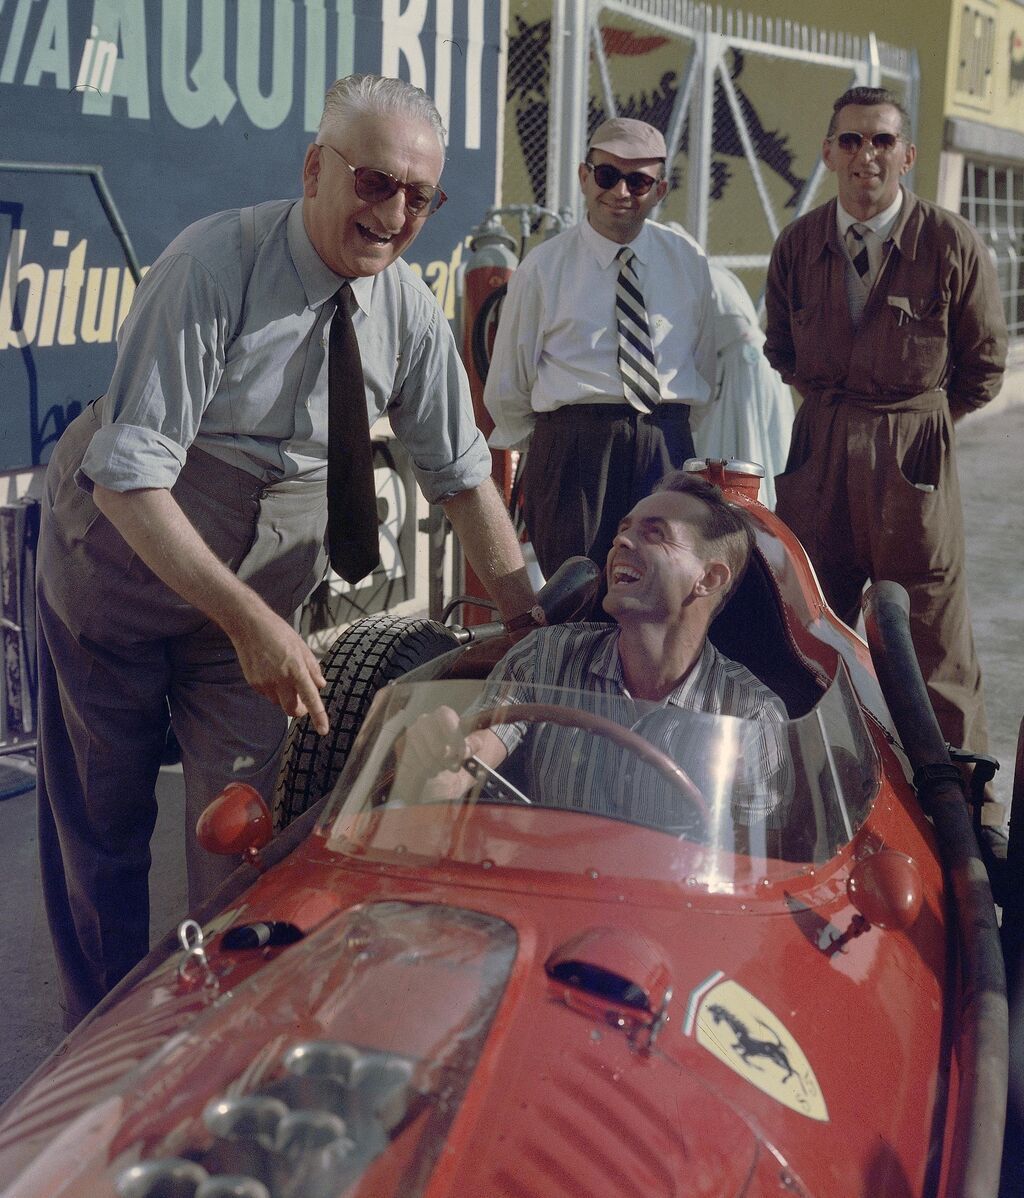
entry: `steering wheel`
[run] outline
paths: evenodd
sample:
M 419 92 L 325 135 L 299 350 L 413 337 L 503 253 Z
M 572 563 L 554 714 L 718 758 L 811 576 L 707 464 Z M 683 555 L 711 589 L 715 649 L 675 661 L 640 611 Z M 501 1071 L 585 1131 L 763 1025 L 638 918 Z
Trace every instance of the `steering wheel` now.
M 579 709 L 540 703 L 510 703 L 492 707 L 464 717 L 460 725 L 463 734 L 504 724 L 545 722 L 595 733 L 632 752 L 666 779 L 686 801 L 699 817 L 701 839 L 706 837 L 710 810 L 704 795 L 685 771 L 664 752 L 633 731 L 605 717 Z

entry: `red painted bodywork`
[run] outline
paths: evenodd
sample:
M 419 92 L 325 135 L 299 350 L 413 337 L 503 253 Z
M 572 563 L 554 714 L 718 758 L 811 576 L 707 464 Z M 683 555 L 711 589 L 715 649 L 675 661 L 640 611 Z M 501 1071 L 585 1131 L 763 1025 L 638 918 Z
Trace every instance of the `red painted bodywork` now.
M 192 966 L 179 977 L 180 953 L 79 1030 L 8 1105 L 0 1119 L 0 1183 L 7 1198 L 111 1196 L 119 1167 L 188 1142 L 204 1105 L 235 1083 L 254 1059 L 295 1039 L 345 1038 L 418 1059 L 477 1013 L 443 1134 L 432 1142 L 425 1116 L 409 1119 L 348 1195 L 426 1194 L 429 1198 L 606 1198 L 715 1195 L 942 1196 L 952 1154 L 957 1072 L 951 1049 L 960 1005 L 945 886 L 928 821 L 921 815 L 886 727 L 888 720 L 864 645 L 826 609 L 803 551 L 786 528 L 747 494 L 728 488 L 758 524 L 758 545 L 781 595 L 793 644 L 823 679 L 833 676 L 837 652 L 847 662 L 882 763 L 883 782 L 866 821 L 836 857 L 798 873 L 735 864 L 733 892 L 713 893 L 689 879 L 678 841 L 653 830 L 572 812 L 485 804 L 466 813 L 467 859 L 429 867 L 435 809 L 411 806 L 374 828 L 372 849 L 360 849 L 360 828 L 351 828 L 344 855 L 316 831 L 206 930 L 210 976 Z M 694 1035 L 693 1011 L 716 978 L 737 983 L 773 1013 L 801 1048 L 811 1072 L 798 1078 L 805 1091 L 817 1085 L 827 1118 L 787 1106 L 715 1057 Z M 920 912 L 906 930 L 875 926 L 830 949 L 859 915 L 846 890 L 855 863 L 884 847 L 910 857 L 919 878 Z M 361 955 L 374 951 L 360 921 L 386 909 L 401 921 L 430 904 L 489 916 L 512 930 L 514 952 L 484 1017 L 493 949 L 484 932 L 443 924 L 437 934 L 407 930 L 417 952 L 382 954 L 376 974 Z M 635 982 L 664 1020 L 650 1045 L 651 1014 L 577 991 L 551 974 L 580 956 Z M 300 944 L 245 953 L 221 950 L 219 932 L 249 919 L 290 921 L 309 934 Z M 430 1168 L 419 1189 L 408 1182 L 413 1162 L 431 1141 Z

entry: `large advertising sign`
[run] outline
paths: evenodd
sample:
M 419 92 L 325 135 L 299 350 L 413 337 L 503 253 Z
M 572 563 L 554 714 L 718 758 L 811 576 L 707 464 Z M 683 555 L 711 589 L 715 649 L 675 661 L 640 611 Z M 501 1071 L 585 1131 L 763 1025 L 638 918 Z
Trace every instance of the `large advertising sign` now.
M 85 403 L 103 393 L 114 363 L 114 338 L 135 291 L 135 277 L 185 225 L 211 212 L 300 194 L 301 159 L 316 130 L 325 91 L 334 79 L 354 71 L 400 76 L 424 88 L 435 99 L 449 131 L 449 154 L 443 181 L 450 203 L 425 226 L 409 255 L 452 316 L 455 272 L 465 236 L 495 201 L 502 64 L 503 0 L 0 0 L 0 470 L 17 470 L 43 464 L 61 431 Z

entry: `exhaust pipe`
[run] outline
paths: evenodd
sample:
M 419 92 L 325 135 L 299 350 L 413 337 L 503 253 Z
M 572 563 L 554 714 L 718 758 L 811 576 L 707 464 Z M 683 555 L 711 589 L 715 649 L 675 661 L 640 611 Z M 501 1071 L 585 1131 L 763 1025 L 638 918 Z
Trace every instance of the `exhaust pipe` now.
M 932 819 L 941 859 L 952 891 L 959 935 L 962 1007 L 957 1047 L 960 1081 L 954 1141 L 963 1146 L 952 1162 L 948 1193 L 971 1198 L 994 1198 L 998 1194 L 1008 1079 L 1008 1015 L 1005 973 L 993 900 L 987 872 L 981 859 L 959 770 L 953 765 L 932 708 L 911 639 L 908 592 L 895 582 L 881 581 L 870 587 L 864 601 L 865 625 L 873 663 L 899 738 L 914 770 L 914 785 L 924 812 Z

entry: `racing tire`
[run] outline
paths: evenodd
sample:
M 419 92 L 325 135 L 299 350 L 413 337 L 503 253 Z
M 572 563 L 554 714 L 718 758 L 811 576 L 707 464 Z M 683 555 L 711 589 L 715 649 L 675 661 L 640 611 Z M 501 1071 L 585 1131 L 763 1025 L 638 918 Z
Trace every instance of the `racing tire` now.
M 321 738 L 307 716 L 296 719 L 289 730 L 271 804 L 274 831 L 280 832 L 330 790 L 343 767 L 376 692 L 389 682 L 456 647 L 460 642 L 451 629 L 433 620 L 381 614 L 360 620 L 340 634 L 320 664 L 327 684 L 322 694 L 331 730 Z

